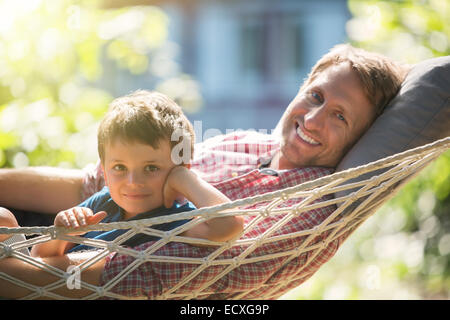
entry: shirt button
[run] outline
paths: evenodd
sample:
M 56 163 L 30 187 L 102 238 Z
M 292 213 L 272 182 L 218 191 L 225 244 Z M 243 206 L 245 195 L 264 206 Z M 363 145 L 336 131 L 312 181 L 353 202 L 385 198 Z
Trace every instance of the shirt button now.
M 264 168 L 259 170 L 261 174 L 274 176 L 278 176 L 278 172 L 275 170 L 268 168 Z
M 238 173 L 236 172 L 232 172 L 231 176 L 233 177 L 237 177 L 238 175 Z

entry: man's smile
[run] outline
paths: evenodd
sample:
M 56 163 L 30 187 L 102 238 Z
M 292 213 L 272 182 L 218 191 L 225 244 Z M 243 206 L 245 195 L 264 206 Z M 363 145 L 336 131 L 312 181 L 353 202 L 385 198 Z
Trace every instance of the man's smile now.
M 296 125 L 296 132 L 298 137 L 305 142 L 311 145 L 315 146 L 321 144 L 313 138 L 306 134 L 303 130 L 299 122 L 297 120 L 295 127 Z

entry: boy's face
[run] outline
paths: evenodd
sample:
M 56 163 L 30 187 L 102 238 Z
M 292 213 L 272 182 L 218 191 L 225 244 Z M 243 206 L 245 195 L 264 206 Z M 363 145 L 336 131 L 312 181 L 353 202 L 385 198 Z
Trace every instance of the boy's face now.
M 104 173 L 106 184 L 109 188 L 112 199 L 126 212 L 125 219 L 128 219 L 138 214 L 160 207 L 163 203 L 163 187 L 169 172 L 175 166 L 171 159 L 171 147 L 168 141 L 161 141 L 158 149 L 155 149 L 148 145 L 137 142 L 125 142 L 118 139 L 105 146 L 104 160 L 102 166 Z

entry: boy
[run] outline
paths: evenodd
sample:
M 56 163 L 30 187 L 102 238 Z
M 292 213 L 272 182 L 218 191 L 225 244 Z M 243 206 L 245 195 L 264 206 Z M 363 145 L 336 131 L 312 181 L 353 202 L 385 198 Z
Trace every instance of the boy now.
M 103 173 L 105 177 L 106 187 L 78 206 L 58 213 L 54 222 L 55 226 L 61 226 L 69 228 L 77 228 L 96 223 L 148 218 L 196 209 L 191 203 L 181 205 L 174 200 L 181 194 L 198 208 L 229 202 L 230 200 L 216 189 L 196 176 L 189 168 L 189 161 L 193 152 L 194 135 L 192 126 L 183 113 L 180 107 L 167 97 L 157 92 L 139 91 L 130 95 L 116 99 L 112 103 L 98 130 L 98 149 Z M 238 235 L 243 229 L 243 217 L 224 217 L 212 219 L 196 225 L 181 234 L 182 236 L 208 239 L 214 241 L 226 241 Z M 34 245 L 31 254 L 35 256 L 45 257 L 62 255 L 68 252 L 88 248 L 58 239 Z M 85 237 L 111 240 L 128 230 L 114 230 L 109 232 L 93 231 L 84 235 Z M 134 246 L 156 238 L 140 234 L 120 244 Z M 184 224 L 188 220 L 183 220 L 152 226 L 152 228 L 167 231 Z M 0 213 L 3 217 L 2 225 L 10 227 L 17 226 L 14 217 L 6 212 Z M 182 148 L 178 151 L 180 144 L 177 139 L 172 139 L 181 132 Z

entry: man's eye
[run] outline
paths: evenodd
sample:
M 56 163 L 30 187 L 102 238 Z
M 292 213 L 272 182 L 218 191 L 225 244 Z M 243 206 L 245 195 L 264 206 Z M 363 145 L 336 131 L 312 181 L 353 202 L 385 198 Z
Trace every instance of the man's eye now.
M 346 120 L 344 116 L 342 114 L 338 113 L 337 115 L 338 119 L 345 122 Z
M 126 167 L 122 165 L 114 165 L 113 168 L 113 170 L 118 171 L 122 171 L 126 170 Z
M 314 101 L 314 102 L 318 103 L 322 103 L 323 102 L 323 98 L 322 97 L 318 92 L 312 91 L 309 94 L 309 95 Z

